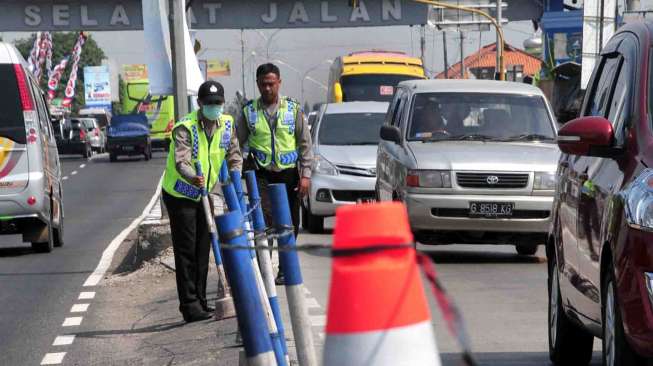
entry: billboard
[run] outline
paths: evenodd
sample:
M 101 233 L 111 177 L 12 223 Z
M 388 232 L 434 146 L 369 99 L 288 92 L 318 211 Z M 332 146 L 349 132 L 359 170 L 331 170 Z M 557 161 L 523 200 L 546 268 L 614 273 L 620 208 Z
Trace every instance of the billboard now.
M 227 76 L 231 76 L 230 69 L 230 62 L 227 60 L 207 60 L 206 65 L 206 80 L 215 80 L 220 77 Z
M 148 81 L 148 76 L 147 65 L 143 64 L 126 64 L 122 66 L 122 77 L 125 82 L 142 81 Z
M 101 66 L 88 66 L 84 67 L 84 79 L 85 101 L 86 106 L 93 107 L 104 107 L 110 110 L 112 97 L 110 82 L 110 73 L 108 65 L 103 65 Z

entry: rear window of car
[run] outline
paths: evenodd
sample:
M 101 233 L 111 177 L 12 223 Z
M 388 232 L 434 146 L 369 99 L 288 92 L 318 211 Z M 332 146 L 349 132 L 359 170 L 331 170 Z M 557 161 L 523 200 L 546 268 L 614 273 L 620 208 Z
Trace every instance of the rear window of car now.
M 14 66 L 11 64 L 0 64 L 0 85 L 3 85 L 0 89 L 0 136 L 8 138 L 18 143 L 26 144 L 26 134 L 22 109 L 16 76 L 15 75 Z

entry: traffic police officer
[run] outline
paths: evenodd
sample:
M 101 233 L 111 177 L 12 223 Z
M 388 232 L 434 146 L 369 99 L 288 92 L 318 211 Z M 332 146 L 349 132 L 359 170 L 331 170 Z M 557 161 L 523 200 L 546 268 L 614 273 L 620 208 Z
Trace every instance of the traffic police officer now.
M 305 196 L 309 190 L 311 174 L 311 165 L 313 161 L 311 135 L 299 103 L 293 99 L 280 96 L 279 91 L 281 85 L 280 70 L 276 65 L 268 63 L 259 66 L 256 73 L 257 83 L 261 97 L 246 104 L 237 126 L 238 138 L 241 145 L 248 143 L 251 159 L 255 168 L 262 201 L 262 205 L 267 223 L 272 224 L 269 197 L 267 193 L 267 185 L 277 183 L 285 183 L 295 232 L 297 236 L 299 224 L 300 197 Z M 280 285 L 285 282 L 281 267 L 275 282 Z
M 187 115 L 173 127 L 171 144 L 162 186 L 163 191 L 162 196 L 169 214 L 176 271 L 177 290 L 180 304 L 179 308 L 186 323 L 211 318 L 213 310 L 207 305 L 206 292 L 210 245 L 210 237 L 201 200 L 201 187 L 205 187 L 210 193 L 216 189 L 221 190 L 218 180 L 219 170 L 226 159 L 230 169 L 242 169 L 242 158 L 234 127 L 234 117 L 223 113 L 224 101 L 224 90 L 221 84 L 213 81 L 207 81 L 200 86 L 198 93 L 198 102 L 200 109 Z M 197 176 L 195 162 L 200 162 L 204 176 Z

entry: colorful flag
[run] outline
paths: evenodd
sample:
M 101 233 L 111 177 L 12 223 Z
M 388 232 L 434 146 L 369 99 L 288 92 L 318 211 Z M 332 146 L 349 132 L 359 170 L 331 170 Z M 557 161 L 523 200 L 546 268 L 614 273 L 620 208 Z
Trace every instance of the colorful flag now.
M 58 63 L 50 73 L 48 84 L 48 98 L 50 102 L 55 98 L 57 89 L 62 76 L 65 70 L 69 60 L 69 56 L 66 56 Z
M 72 65 L 70 74 L 68 82 L 65 91 L 65 97 L 62 105 L 66 108 L 70 108 L 74 99 L 75 93 L 75 89 L 77 78 L 78 68 L 83 45 L 84 45 L 86 39 L 84 34 L 80 33 L 78 40 L 73 49 L 72 56 Z
M 45 60 L 45 70 L 44 74 L 48 79 L 50 76 L 51 71 L 52 73 L 52 69 L 53 45 L 52 36 L 50 32 L 46 32 L 45 34 L 45 38 L 44 43 L 46 47 Z
M 28 61 L 28 67 L 30 72 L 35 73 L 37 67 L 39 55 L 40 55 L 40 49 L 42 41 L 41 38 L 42 38 L 42 34 L 41 32 L 37 32 L 35 38 L 34 44 L 29 56 Z

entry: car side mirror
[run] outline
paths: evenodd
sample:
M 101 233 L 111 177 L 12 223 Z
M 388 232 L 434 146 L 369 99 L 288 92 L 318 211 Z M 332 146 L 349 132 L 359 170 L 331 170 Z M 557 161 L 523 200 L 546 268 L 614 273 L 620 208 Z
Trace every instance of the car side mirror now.
M 390 126 L 384 125 L 383 127 L 382 125 L 380 132 L 380 136 L 382 140 L 389 141 L 393 142 L 397 144 L 401 144 L 401 133 L 398 127 L 394 126 Z
M 342 85 L 338 82 L 336 82 L 333 87 L 334 101 L 337 103 L 341 103 L 343 100 L 343 92 Z
M 559 131 L 557 141 L 558 145 L 562 152 L 573 155 L 601 157 L 612 157 L 616 155 L 616 149 L 613 147 L 614 143 L 614 133 L 612 123 L 603 117 L 591 116 L 574 119 L 566 123 Z

